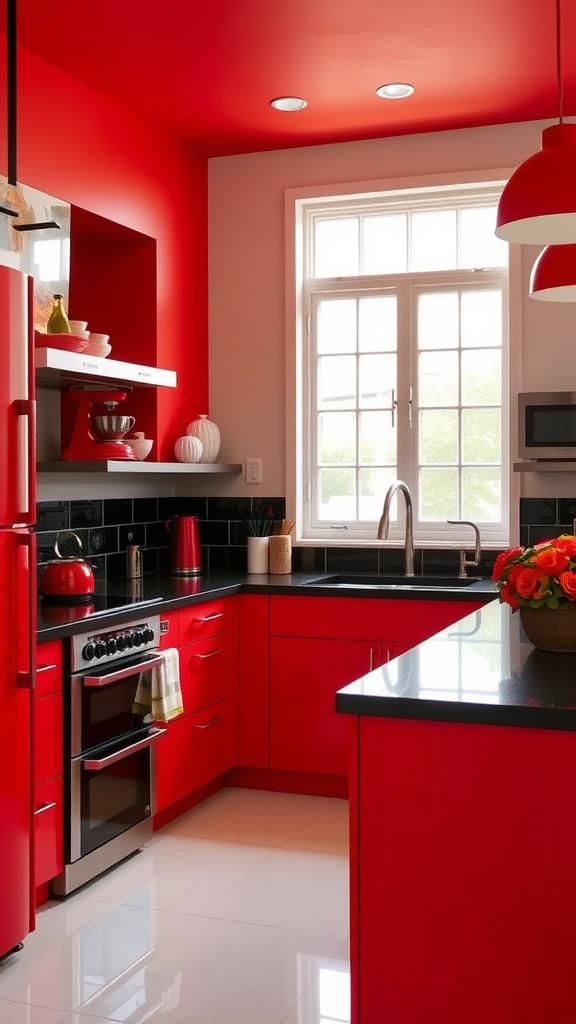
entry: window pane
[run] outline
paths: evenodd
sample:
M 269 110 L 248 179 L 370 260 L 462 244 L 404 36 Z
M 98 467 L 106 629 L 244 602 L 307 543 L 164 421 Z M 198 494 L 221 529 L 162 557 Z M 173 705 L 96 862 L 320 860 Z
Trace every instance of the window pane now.
M 390 407 L 391 397 L 391 389 L 396 389 L 396 357 L 392 355 L 367 355 L 359 357 L 359 376 L 360 406 L 374 408 Z
M 378 521 L 382 513 L 384 497 L 389 486 L 396 478 L 396 470 L 394 466 L 392 469 L 360 469 L 360 478 L 359 518 L 364 521 Z M 376 543 L 376 527 L 374 533 L 374 539 Z
M 418 389 L 418 399 L 420 406 L 447 405 L 458 405 L 458 376 L 459 368 L 457 352 L 424 352 L 419 354 Z
M 328 277 L 357 275 L 359 271 L 359 217 L 319 220 L 315 220 L 314 244 L 314 277 Z
M 346 520 L 352 520 L 356 519 L 355 469 L 320 469 L 319 474 L 319 484 L 320 506 L 318 513 L 319 519 L 331 519 L 339 521 Z
M 357 305 L 355 299 L 332 299 L 319 302 L 318 311 L 317 347 L 318 354 L 356 352 L 356 311 Z
M 463 469 L 462 474 L 463 500 L 463 518 L 470 519 L 478 523 L 483 522 L 499 522 L 501 514 L 501 467 L 489 467 L 485 468 L 471 467 Z
M 396 295 L 362 298 L 359 303 L 359 342 L 358 347 L 360 352 L 379 351 L 396 351 L 397 345 L 397 304 Z
M 396 445 L 397 441 L 396 426 L 392 427 L 392 421 L 391 412 L 364 412 L 360 414 L 360 464 L 396 465 Z
M 318 362 L 318 408 L 350 408 L 356 406 L 356 362 L 354 356 L 322 356 Z
M 459 266 L 463 268 L 484 267 L 506 267 L 508 260 L 508 244 L 494 235 L 496 223 L 496 206 L 485 206 L 466 209 L 460 211 L 460 247 Z
M 375 216 L 365 216 L 363 220 L 363 274 L 393 274 L 407 272 L 407 217 L 404 213 Z
M 433 293 L 421 295 L 418 300 L 418 349 L 457 348 L 459 343 L 459 295 L 455 292 L 448 293 Z
M 321 413 L 318 418 L 318 431 L 319 463 L 324 464 L 340 464 L 355 465 L 356 459 L 356 413 Z
M 420 518 L 429 521 L 441 521 L 459 517 L 458 508 L 458 472 L 456 468 L 426 468 L 420 470 Z
M 420 430 L 420 448 L 419 461 L 420 465 L 455 463 L 458 459 L 458 414 L 456 410 L 445 409 L 441 410 L 422 411 L 419 416 Z
M 461 358 L 462 378 L 462 403 L 466 405 L 481 404 L 492 404 L 499 405 L 502 397 L 501 366 L 501 349 L 494 350 L 476 350 L 464 351 Z
M 463 292 L 461 298 L 461 343 L 463 347 L 502 346 L 502 300 L 500 291 L 483 290 L 475 292 Z
M 455 210 L 439 210 L 413 213 L 410 218 L 411 232 L 411 247 L 410 270 L 415 271 L 429 271 L 455 268 L 457 264 L 457 219 Z
M 462 413 L 462 435 L 463 463 L 499 463 L 501 458 L 501 416 L 500 409 L 465 409 Z

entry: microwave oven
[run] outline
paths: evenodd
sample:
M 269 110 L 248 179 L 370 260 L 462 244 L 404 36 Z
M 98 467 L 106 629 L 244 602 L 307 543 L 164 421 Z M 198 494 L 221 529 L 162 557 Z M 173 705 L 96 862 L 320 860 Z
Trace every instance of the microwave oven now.
M 518 397 L 518 449 L 520 458 L 538 461 L 565 461 L 576 460 L 576 392 L 550 392 L 548 393 L 521 393 Z

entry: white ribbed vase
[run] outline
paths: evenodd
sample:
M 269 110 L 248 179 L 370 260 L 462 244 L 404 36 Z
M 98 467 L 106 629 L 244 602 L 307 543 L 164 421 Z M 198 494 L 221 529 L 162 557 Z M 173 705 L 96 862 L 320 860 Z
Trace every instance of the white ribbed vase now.
M 189 424 L 186 430 L 186 434 L 197 437 L 202 443 L 202 454 L 200 458 L 200 463 L 215 463 L 217 458 L 220 446 L 220 431 L 216 424 L 208 418 L 206 414 L 200 414 L 199 418 Z

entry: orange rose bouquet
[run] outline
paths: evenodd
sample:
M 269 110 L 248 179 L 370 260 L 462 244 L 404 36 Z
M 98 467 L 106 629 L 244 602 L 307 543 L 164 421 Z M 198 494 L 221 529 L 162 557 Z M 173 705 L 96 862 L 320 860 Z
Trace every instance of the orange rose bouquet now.
M 563 535 L 528 548 L 516 547 L 502 553 L 497 558 L 492 576 L 498 587 L 500 602 L 509 604 L 515 612 L 520 607 L 557 609 L 568 602 L 576 602 L 576 535 Z

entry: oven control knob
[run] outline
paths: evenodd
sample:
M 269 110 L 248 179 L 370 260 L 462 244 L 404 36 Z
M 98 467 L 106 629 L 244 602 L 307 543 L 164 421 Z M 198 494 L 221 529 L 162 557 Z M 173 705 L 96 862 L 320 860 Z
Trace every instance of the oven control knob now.
M 150 642 L 154 641 L 155 637 L 154 630 L 150 627 L 149 627 L 144 631 L 145 641 Z
M 126 634 L 125 639 L 126 644 L 126 648 L 129 649 L 133 648 L 134 644 L 133 635 L 131 634 Z
M 108 655 L 112 655 L 116 653 L 118 648 L 117 642 L 115 638 L 112 638 L 107 641 L 106 646 L 106 651 Z
M 121 652 L 125 650 L 127 646 L 127 638 L 125 635 L 121 635 L 116 639 L 117 650 Z
M 106 655 L 106 644 L 103 640 L 98 640 L 95 645 L 95 654 L 96 658 L 100 658 Z
M 135 646 L 139 647 L 144 641 L 144 639 L 142 631 L 139 631 L 134 634 L 134 642 Z
M 82 651 L 82 656 L 84 660 L 89 661 L 93 659 L 95 655 L 95 648 L 93 643 L 89 643 L 85 645 Z

